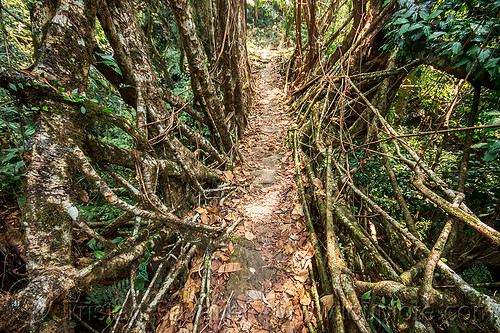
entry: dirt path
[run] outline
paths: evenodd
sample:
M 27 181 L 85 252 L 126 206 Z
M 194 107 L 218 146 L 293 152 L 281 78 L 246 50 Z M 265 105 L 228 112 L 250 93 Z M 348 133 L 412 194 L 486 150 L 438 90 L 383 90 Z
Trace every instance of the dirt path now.
M 256 84 L 256 106 L 249 120 L 249 126 L 240 146 L 246 165 L 235 169 L 232 176 L 239 187 L 223 205 L 240 221 L 228 247 L 215 253 L 213 263 L 214 276 L 212 280 L 213 291 L 211 297 L 210 321 L 206 323 L 208 331 L 223 332 L 304 332 L 303 306 L 311 308 L 309 294 L 308 265 L 312 256 L 312 251 L 301 217 L 301 209 L 297 201 L 292 158 L 291 153 L 285 145 L 287 131 L 292 122 L 286 114 L 281 87 L 282 83 L 277 68 L 276 53 L 262 50 L 257 56 L 260 61 L 254 61 Z

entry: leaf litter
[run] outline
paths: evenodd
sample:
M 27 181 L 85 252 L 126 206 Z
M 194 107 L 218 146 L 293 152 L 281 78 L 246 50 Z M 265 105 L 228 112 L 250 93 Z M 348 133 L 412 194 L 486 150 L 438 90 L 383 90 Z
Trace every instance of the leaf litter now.
M 246 163 L 242 166 L 237 166 L 231 171 L 224 171 L 223 176 L 227 183 L 237 188 L 222 206 L 198 207 L 195 212 L 203 224 L 219 225 L 223 219 L 230 225 L 241 219 L 226 247 L 220 248 L 212 254 L 211 294 L 201 319 L 199 332 L 296 332 L 307 333 L 306 322 L 313 322 L 314 304 L 311 300 L 309 275 L 308 271 L 314 252 L 304 225 L 302 206 L 298 201 L 294 178 L 294 171 L 291 153 L 284 144 L 291 120 L 287 117 L 278 69 L 278 61 L 274 58 L 256 73 L 256 104 L 245 135 L 239 145 Z M 203 252 L 192 261 L 192 267 L 182 290 L 178 295 L 172 295 L 167 306 L 170 308 L 157 323 L 156 333 L 185 332 L 191 331 L 201 286 L 200 266 L 202 262 Z M 323 187 L 320 181 L 315 179 L 313 186 L 322 191 Z M 301 307 L 306 307 L 310 317 L 305 318 Z M 275 56 L 271 50 L 262 50 L 269 56 Z M 261 174 L 267 179 L 262 181 Z

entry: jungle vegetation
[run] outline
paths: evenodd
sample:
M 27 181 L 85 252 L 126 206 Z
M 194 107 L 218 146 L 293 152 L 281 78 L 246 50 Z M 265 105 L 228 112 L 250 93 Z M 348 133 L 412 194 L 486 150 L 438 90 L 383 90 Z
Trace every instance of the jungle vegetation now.
M 290 128 L 288 143 L 294 153 L 298 192 L 315 251 L 315 267 L 320 295 L 333 295 L 334 301 L 325 318 L 326 332 L 500 332 L 500 304 L 496 294 L 500 270 L 500 133 L 500 0 L 421 0 L 279 0 L 275 1 L 201 0 L 83 0 L 10 0 L 0 3 L 1 44 L 0 49 L 0 153 L 1 257 L 0 331 L 69 331 L 89 329 L 73 310 L 79 307 L 106 307 L 106 316 L 98 318 L 100 331 L 153 332 L 156 308 L 182 281 L 182 271 L 197 250 L 209 254 L 224 243 L 234 227 L 221 220 L 210 226 L 188 211 L 228 194 L 225 171 L 242 162 L 237 143 L 244 133 L 252 103 L 252 79 L 247 47 L 247 34 L 252 45 L 288 48 L 289 53 L 280 64 L 295 126 Z M 20 227 L 8 222 L 20 211 Z

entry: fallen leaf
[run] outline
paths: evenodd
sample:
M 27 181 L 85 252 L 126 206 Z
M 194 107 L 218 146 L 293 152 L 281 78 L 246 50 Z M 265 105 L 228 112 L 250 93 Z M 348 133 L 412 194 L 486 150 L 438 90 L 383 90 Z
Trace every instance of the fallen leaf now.
M 250 303 L 250 304 L 254 310 L 255 310 L 260 313 L 264 311 L 266 308 L 265 304 L 261 301 L 259 300 L 257 300 Z
M 226 273 L 234 272 L 242 270 L 241 264 L 236 262 L 237 263 L 226 263 L 221 266 L 218 270 L 218 272 L 219 274 Z
M 233 172 L 232 172 L 228 170 L 224 171 L 222 171 L 223 175 L 225 179 L 228 183 L 231 183 L 234 177 Z
M 207 214 L 207 210 L 204 208 L 198 207 L 194 210 L 201 215 L 202 214 Z
M 174 326 L 172 326 L 166 327 L 166 323 L 168 322 L 164 322 L 157 328 L 156 333 L 174 333 Z
M 177 306 L 174 306 L 170 309 L 169 318 L 171 325 L 175 325 L 176 322 L 179 316 L 181 308 L 179 305 L 175 305 Z
M 300 293 L 300 304 L 303 305 L 308 306 L 311 302 L 311 298 L 309 294 L 305 288 L 303 288 Z
M 220 317 L 220 311 L 219 306 L 218 306 L 215 304 L 211 304 L 209 311 L 209 326 L 214 330 L 219 328 L 217 327 L 215 326 L 218 325 Z
M 207 214 L 201 214 L 200 217 L 202 223 L 207 225 L 210 224 L 210 219 Z
M 201 284 L 201 280 L 199 279 L 194 279 L 189 276 L 184 286 L 182 293 L 182 301 L 185 303 L 189 303 L 194 301 L 196 293 L 199 291 Z
M 285 254 L 290 254 L 294 252 L 295 251 L 293 247 L 288 243 L 285 246 Z
M 219 209 L 216 207 L 206 207 L 206 210 L 210 213 L 214 214 L 219 212 Z
M 304 215 L 303 210 L 302 204 L 301 204 L 297 202 L 294 207 L 291 213 L 292 217 L 292 218 L 296 218 L 300 217 Z
M 333 294 L 329 294 L 329 295 L 322 296 L 320 299 L 320 301 L 322 304 L 323 317 L 327 318 L 326 317 L 332 307 L 333 307 L 334 303 L 334 299 Z
M 254 234 L 253 233 L 249 231 L 245 231 L 245 238 L 251 241 L 255 238 Z
M 283 324 L 282 329 L 283 329 L 285 333 L 293 333 L 294 331 L 294 326 L 292 322 L 290 321 Z
M 313 181 L 313 183 L 317 188 L 321 190 L 322 188 L 323 190 L 323 185 L 320 179 L 319 178 L 315 178 Z
M 229 213 L 225 215 L 225 218 L 226 220 L 235 222 L 237 220 L 236 217 L 233 212 L 229 212 Z
M 264 299 L 264 295 L 261 291 L 255 290 L 248 290 L 246 293 L 246 294 L 250 299 L 255 300 L 262 300 Z
M 214 258 L 217 259 L 218 259 L 224 262 L 229 260 L 229 257 L 225 254 L 220 251 L 218 251 L 214 253 Z

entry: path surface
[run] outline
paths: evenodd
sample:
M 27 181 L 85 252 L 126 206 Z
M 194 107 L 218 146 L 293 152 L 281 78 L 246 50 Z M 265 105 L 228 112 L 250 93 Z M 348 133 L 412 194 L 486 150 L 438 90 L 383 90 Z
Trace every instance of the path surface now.
M 204 324 L 208 331 L 223 332 L 306 332 L 304 325 L 303 307 L 312 307 L 308 292 L 309 284 L 307 268 L 313 254 L 302 219 L 301 209 L 297 201 L 292 156 L 285 144 L 288 129 L 292 122 L 286 114 L 281 87 L 282 83 L 277 68 L 276 52 L 261 50 L 254 58 L 254 72 L 256 95 L 255 99 L 256 105 L 249 119 L 249 125 L 240 146 L 246 165 L 235 169 L 231 177 L 239 187 L 223 205 L 240 222 L 228 247 L 215 253 L 213 263 L 214 276 L 212 283 L 211 307 L 208 322 Z

